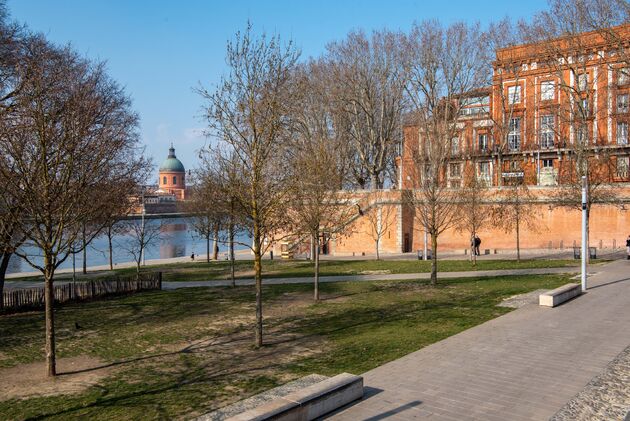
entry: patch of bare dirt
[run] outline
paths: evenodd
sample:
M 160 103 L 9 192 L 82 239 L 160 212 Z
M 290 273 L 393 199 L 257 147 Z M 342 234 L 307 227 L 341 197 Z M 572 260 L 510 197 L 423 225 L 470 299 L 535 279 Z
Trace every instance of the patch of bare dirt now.
M 57 370 L 60 375 L 52 378 L 46 377 L 46 362 L 39 362 L 19 365 L 11 368 L 0 369 L 0 388 L 3 392 L 0 396 L 0 401 L 35 397 L 78 393 L 97 384 L 104 378 L 111 374 L 113 368 L 109 367 L 97 358 L 85 356 L 57 359 Z

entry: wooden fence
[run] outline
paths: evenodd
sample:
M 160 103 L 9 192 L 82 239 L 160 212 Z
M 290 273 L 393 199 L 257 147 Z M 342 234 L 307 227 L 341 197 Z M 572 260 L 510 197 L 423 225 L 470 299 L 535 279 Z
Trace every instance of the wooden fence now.
M 59 285 L 54 287 L 55 305 L 68 302 L 85 301 L 96 299 L 107 296 L 128 294 L 141 291 L 161 289 L 162 285 L 162 272 L 153 273 L 130 277 L 113 279 L 97 279 Z M 43 309 L 45 304 L 44 297 L 44 287 L 39 288 L 17 289 L 3 292 L 3 308 L 2 313 L 12 313 L 21 311 Z

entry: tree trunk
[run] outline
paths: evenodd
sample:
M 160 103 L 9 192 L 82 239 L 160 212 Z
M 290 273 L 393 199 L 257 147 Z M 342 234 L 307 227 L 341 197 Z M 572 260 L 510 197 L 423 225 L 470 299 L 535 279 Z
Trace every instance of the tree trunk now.
M 472 248 L 471 256 L 471 260 L 473 264 L 473 266 L 476 266 L 476 257 L 477 259 L 476 250 L 475 240 L 476 238 L 476 233 L 477 232 L 473 231 L 471 242 Z
M 113 270 L 113 253 L 112 234 L 112 226 L 109 226 L 107 234 L 108 238 L 109 256 L 109 262 L 110 270 Z
M 54 287 L 53 283 L 54 271 L 54 266 L 49 255 L 46 255 L 44 264 L 45 292 L 45 328 L 46 332 L 45 347 L 47 370 L 47 376 L 51 377 L 56 376 L 56 363 L 55 340 L 54 315 Z
M 380 238 L 379 238 L 375 241 L 376 255 L 376 260 L 380 260 L 379 248 Z
M 256 300 L 256 311 L 255 334 L 255 346 L 260 348 L 263 344 L 263 330 L 262 307 L 262 262 L 260 239 L 257 226 L 255 229 L 255 237 L 259 237 L 254 239 L 255 244 L 254 247 L 254 262 L 255 278 Z
M 82 271 L 83 274 L 87 274 L 87 247 L 86 240 L 85 225 L 82 230 L 82 244 L 83 248 L 82 253 L 83 260 Z
M 231 277 L 231 281 L 232 287 L 236 287 L 235 280 L 235 266 L 234 243 L 234 225 L 230 222 L 229 229 L 229 235 L 228 233 L 229 241 L 229 255 L 230 261 Z
M 215 261 L 218 260 L 219 248 L 218 239 L 219 241 L 219 231 L 218 226 L 214 228 L 213 241 L 213 258 Z
M 521 262 L 520 255 L 520 217 L 517 217 L 515 223 L 516 221 L 516 239 L 517 257 L 517 262 Z
M 319 261 L 320 255 L 319 238 L 319 234 L 314 239 L 315 250 L 314 259 L 314 300 L 318 302 L 320 298 L 319 295 Z
M 379 179 L 377 174 L 372 174 L 371 177 L 370 183 L 370 187 L 372 191 L 377 190 L 379 187 Z
M 437 283 L 437 236 L 435 233 L 431 233 L 431 248 L 432 252 L 431 269 L 431 275 L 430 284 L 434 287 Z
M 5 277 L 8 266 L 12 253 L 3 253 L 1 257 L 0 264 L 0 312 L 4 306 L 3 293 L 4 289 Z
M 207 263 L 211 262 L 210 261 L 210 237 L 208 234 L 206 237 L 207 255 L 206 253 L 207 259 Z

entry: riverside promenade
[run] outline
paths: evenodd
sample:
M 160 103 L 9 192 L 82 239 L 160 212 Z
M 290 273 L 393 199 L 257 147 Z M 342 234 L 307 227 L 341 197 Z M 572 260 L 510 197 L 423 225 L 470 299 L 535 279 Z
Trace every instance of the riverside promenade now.
M 334 420 L 400 420 L 419 419 L 442 420 L 548 420 L 579 393 L 578 402 L 587 408 L 561 419 L 617 419 L 617 417 L 597 416 L 591 407 L 617 405 L 618 419 L 622 419 L 630 408 L 629 392 L 630 362 L 617 363 L 615 371 L 606 368 L 630 346 L 630 261 L 620 260 L 598 267 L 589 282 L 587 293 L 556 308 L 546 308 L 531 304 L 436 343 L 363 374 L 367 393 L 363 400 L 329 417 Z M 618 378 L 607 379 L 607 387 L 614 396 L 602 398 L 605 389 L 591 394 L 587 385 L 593 380 L 596 385 L 602 375 L 613 371 Z
M 570 266 L 566 267 L 521 269 L 482 270 L 477 270 L 453 272 L 439 272 L 438 277 L 442 279 L 450 279 L 479 277 L 551 274 L 558 274 L 565 273 L 570 274 L 579 272 L 579 267 Z M 342 282 L 354 282 L 400 280 L 407 280 L 430 279 L 430 272 L 420 273 L 386 274 L 345 275 L 323 276 L 319 278 L 319 283 Z M 196 287 L 223 287 L 232 285 L 231 280 L 213 280 L 211 281 L 187 281 L 163 282 L 162 288 L 167 290 Z M 296 284 L 313 283 L 313 276 L 305 276 L 303 277 L 295 277 L 263 278 L 264 285 Z M 21 288 L 36 288 L 44 285 L 42 280 L 22 281 L 11 280 L 5 282 L 5 289 L 9 290 Z M 236 286 L 253 286 L 255 282 L 254 278 L 235 279 Z M 55 285 L 61 285 L 73 282 L 66 278 L 55 281 Z

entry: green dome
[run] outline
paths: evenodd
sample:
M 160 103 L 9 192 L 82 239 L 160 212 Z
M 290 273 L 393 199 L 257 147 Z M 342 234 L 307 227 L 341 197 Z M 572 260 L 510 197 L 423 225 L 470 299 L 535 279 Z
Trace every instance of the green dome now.
M 184 166 L 180 160 L 176 158 L 175 151 L 174 147 L 172 145 L 169 150 L 169 154 L 167 158 L 161 165 L 159 168 L 159 172 L 185 172 Z

